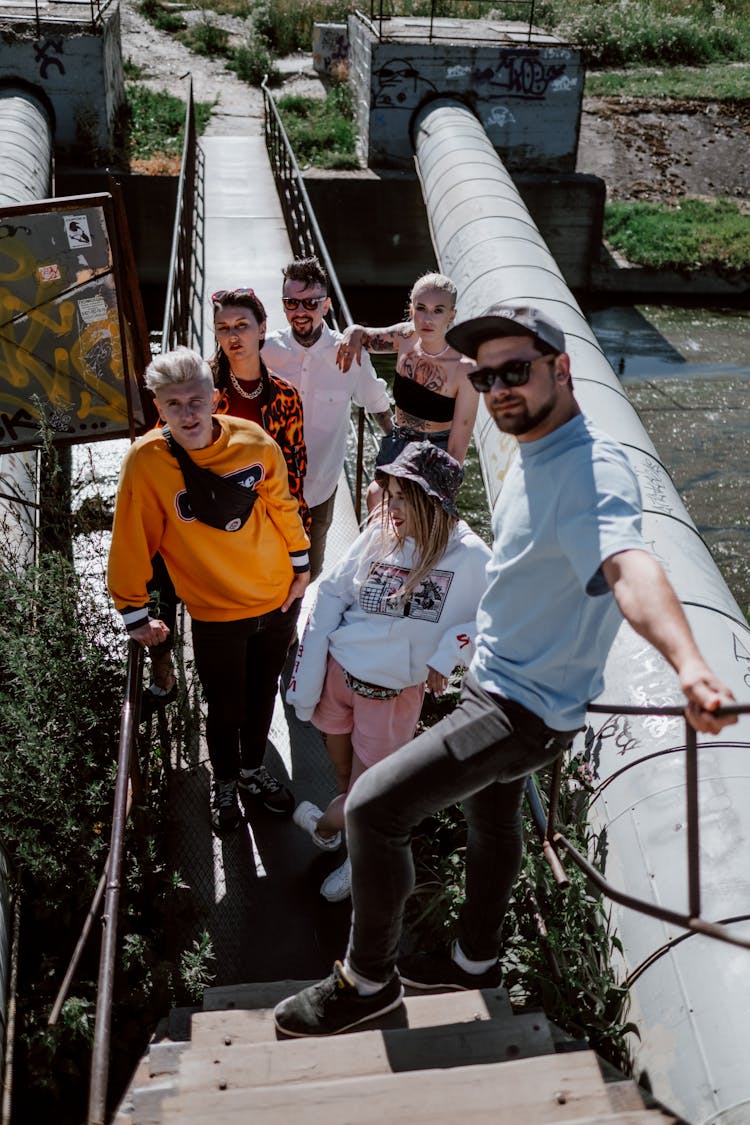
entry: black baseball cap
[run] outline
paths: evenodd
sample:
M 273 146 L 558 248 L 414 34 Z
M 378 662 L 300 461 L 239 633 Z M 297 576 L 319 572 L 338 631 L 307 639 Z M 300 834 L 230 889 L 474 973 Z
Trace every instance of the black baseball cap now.
M 554 319 L 532 306 L 503 303 L 496 303 L 487 308 L 480 316 L 469 319 L 455 325 L 446 332 L 446 340 L 450 346 L 470 357 L 476 359 L 478 347 L 484 342 L 494 338 L 520 335 L 533 337 L 557 353 L 565 352 L 566 346 L 564 332 Z

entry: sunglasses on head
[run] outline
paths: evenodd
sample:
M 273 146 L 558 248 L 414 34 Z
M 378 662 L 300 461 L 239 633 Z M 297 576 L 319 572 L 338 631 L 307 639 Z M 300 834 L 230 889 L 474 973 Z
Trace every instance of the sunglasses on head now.
M 478 392 L 483 393 L 489 392 L 498 380 L 506 387 L 511 388 L 522 386 L 528 383 L 532 366 L 540 360 L 548 360 L 553 359 L 554 355 L 544 355 L 530 361 L 516 360 L 510 360 L 496 367 L 483 366 L 467 374 L 467 377 Z
M 237 296 L 248 296 L 257 299 L 255 292 L 252 288 L 237 288 L 229 290 L 227 289 L 216 290 L 211 296 L 211 302 L 221 303 L 227 295 L 230 293 Z
M 286 297 L 282 298 L 282 302 L 285 309 L 289 311 L 295 311 L 300 304 L 304 310 L 310 311 L 314 311 L 318 308 L 319 304 L 327 299 L 325 296 L 300 299 Z

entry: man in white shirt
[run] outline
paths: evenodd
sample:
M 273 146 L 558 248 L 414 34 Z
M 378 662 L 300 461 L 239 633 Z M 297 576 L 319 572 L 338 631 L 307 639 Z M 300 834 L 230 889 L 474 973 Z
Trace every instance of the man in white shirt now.
M 324 319 L 330 307 L 327 275 L 316 257 L 293 260 L 284 270 L 282 300 L 289 327 L 266 336 L 262 356 L 269 369 L 289 382 L 299 391 L 303 401 L 304 431 L 308 462 L 303 492 L 312 517 L 310 557 L 311 579 L 317 577 L 322 568 L 327 533 L 332 519 L 336 489 L 345 458 L 348 427 L 352 402 L 368 411 L 384 433 L 390 433 L 392 422 L 389 397 L 385 381 L 376 376 L 369 357 L 363 354 L 360 364 L 353 364 L 346 374 L 335 363 L 342 335 L 331 330 Z

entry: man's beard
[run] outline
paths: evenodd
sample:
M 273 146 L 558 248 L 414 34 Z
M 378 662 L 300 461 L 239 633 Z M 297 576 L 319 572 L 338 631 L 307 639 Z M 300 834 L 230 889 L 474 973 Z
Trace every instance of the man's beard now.
M 308 347 L 313 345 L 321 336 L 323 329 L 323 323 L 320 324 L 317 329 L 313 330 L 311 321 L 310 326 L 308 330 L 300 332 L 292 324 L 292 333 L 295 340 L 303 346 Z
M 551 398 L 532 414 L 525 406 L 522 412 L 511 415 L 505 415 L 491 411 L 496 425 L 502 432 L 517 436 L 523 435 L 537 428 L 547 419 L 554 409 L 556 404 L 556 398 Z

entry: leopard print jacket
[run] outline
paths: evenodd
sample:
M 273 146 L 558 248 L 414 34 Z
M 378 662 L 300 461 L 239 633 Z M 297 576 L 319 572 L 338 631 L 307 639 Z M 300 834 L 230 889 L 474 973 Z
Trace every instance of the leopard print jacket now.
M 302 400 L 297 389 L 283 379 L 270 373 L 261 360 L 262 379 L 264 386 L 260 403 L 263 429 L 275 440 L 280 447 L 287 465 L 290 493 L 298 502 L 305 529 L 309 536 L 311 522 L 309 510 L 303 495 L 304 479 L 307 468 L 307 454 L 304 440 Z M 244 414 L 241 409 L 232 409 L 239 400 L 229 384 L 221 388 L 221 397 L 216 410 L 217 414 Z

